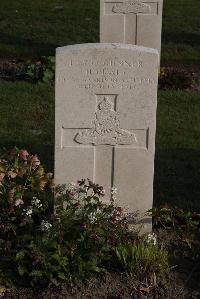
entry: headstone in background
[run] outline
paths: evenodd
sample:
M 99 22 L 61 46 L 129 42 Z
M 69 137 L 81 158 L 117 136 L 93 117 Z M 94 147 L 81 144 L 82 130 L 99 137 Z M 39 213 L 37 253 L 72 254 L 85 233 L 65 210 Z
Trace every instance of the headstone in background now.
M 68 182 L 75 182 L 79 179 L 88 178 L 105 187 L 106 199 L 110 200 L 110 191 L 113 186 L 118 189 L 118 204 L 127 208 L 130 213 L 138 211 L 142 213 L 152 208 L 153 194 L 154 160 L 156 119 L 158 60 L 158 50 L 129 45 L 111 44 L 86 44 L 58 48 L 56 56 L 56 137 L 55 160 L 55 184 L 64 184 Z
M 162 18 L 162 14 L 163 0 L 100 0 L 100 42 L 105 43 L 122 43 L 138 45 L 152 48 L 157 49 L 160 54 L 161 46 L 161 38 Z

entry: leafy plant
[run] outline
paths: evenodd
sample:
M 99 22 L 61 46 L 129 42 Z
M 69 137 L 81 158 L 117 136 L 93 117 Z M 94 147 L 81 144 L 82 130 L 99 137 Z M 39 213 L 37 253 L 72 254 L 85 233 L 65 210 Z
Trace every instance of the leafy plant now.
M 173 230 L 181 242 L 183 242 L 192 253 L 194 260 L 199 261 L 200 253 L 200 245 L 199 241 L 200 227 L 200 214 L 196 212 L 185 211 L 176 207 L 173 207 L 166 204 L 160 207 L 161 208 L 156 208 L 152 209 L 153 222 L 155 228 L 163 228 L 169 230 Z
M 154 227 L 160 227 L 165 229 L 169 229 L 173 228 L 177 233 L 184 234 L 190 234 L 199 230 L 200 226 L 200 216 L 197 212 L 185 211 L 176 207 L 170 206 L 166 204 L 167 205 L 164 205 L 159 208 L 153 208 L 151 211 L 153 217 Z
M 133 278 L 140 280 L 145 280 L 151 282 L 155 281 L 156 276 L 161 276 L 168 271 L 169 267 L 168 262 L 168 256 L 167 252 L 162 245 L 157 244 L 155 236 L 150 234 L 145 238 L 139 240 L 133 244 L 131 243 L 121 244 L 116 247 L 116 253 L 119 264 L 126 273 Z
M 9 152 L 5 152 L 0 161 L 0 262 L 1 276 L 3 276 L 2 271 L 9 280 L 16 279 L 15 274 L 15 255 L 34 239 L 34 237 L 38 232 L 38 228 L 43 221 L 53 213 L 51 183 L 52 174 L 46 174 L 37 156 L 38 155 L 31 155 L 25 150 L 20 150 L 16 148 Z
M 40 61 L 37 62 L 32 64 L 28 65 L 26 70 L 26 74 L 32 81 L 37 82 L 50 83 L 54 81 L 55 75 L 55 57 L 51 56 L 45 57 L 47 56 L 43 56 Z
M 116 207 L 112 201 L 110 204 L 103 203 L 101 199 L 104 195 L 103 187 L 93 183 L 89 180 L 83 180 L 78 182 L 78 185 L 72 185 L 66 188 L 64 186 L 56 189 L 56 212 L 59 216 L 59 221 L 57 225 L 56 231 L 60 232 L 59 240 L 61 245 L 67 250 L 70 269 L 70 272 L 73 277 L 81 278 L 86 277 L 88 273 L 103 272 L 107 269 L 116 266 L 112 264 L 112 260 L 114 249 L 118 243 L 126 242 L 128 240 L 134 240 L 137 234 L 133 232 L 129 232 L 127 220 L 123 213 L 123 209 L 120 207 Z
M 66 186 L 53 186 L 51 174 L 46 174 L 36 155 L 31 155 L 25 150 L 15 148 L 0 159 L 0 175 L 1 179 L 0 192 L 0 277 L 1 281 L 19 285 L 45 286 L 51 283 L 57 284 L 58 282 L 85 279 L 97 273 L 116 270 L 119 265 L 123 266 L 123 270 L 136 277 L 139 265 L 141 269 L 141 275 L 146 273 L 149 277 L 151 270 L 160 275 L 163 263 L 160 270 L 158 263 L 159 259 L 155 259 L 156 254 L 164 255 L 164 250 L 150 245 L 144 245 L 144 241 L 138 235 L 136 231 L 129 230 L 128 221 L 121 207 L 115 206 L 114 201 L 116 190 L 112 191 L 113 199 L 107 204 L 101 200 L 105 193 L 102 187 L 88 180 L 82 180 L 75 184 L 70 184 Z M 136 258 L 138 255 L 139 251 L 139 263 Z M 54 197 L 54 206 L 52 201 Z

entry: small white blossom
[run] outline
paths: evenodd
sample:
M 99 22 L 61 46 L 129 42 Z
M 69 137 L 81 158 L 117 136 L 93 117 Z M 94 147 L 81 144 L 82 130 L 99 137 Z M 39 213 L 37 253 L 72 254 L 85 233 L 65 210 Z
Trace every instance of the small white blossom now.
M 105 196 L 106 192 L 104 188 L 102 191 L 101 189 L 101 195 L 104 196 Z
M 43 220 L 41 223 L 41 230 L 44 231 L 48 231 L 52 226 L 53 225 L 48 222 Z
M 91 223 L 95 223 L 98 219 L 98 217 L 97 216 L 100 211 L 98 208 L 95 212 L 89 214 L 88 217 L 91 222 Z
M 30 207 L 26 210 L 24 210 L 25 214 L 29 217 L 31 217 L 33 212 L 32 208 Z
M 149 233 L 146 237 L 147 244 L 148 243 L 152 242 L 155 246 L 157 242 L 157 237 L 155 233 Z
M 81 191 L 78 195 L 80 202 L 81 202 L 85 199 L 86 195 L 86 194 L 82 192 Z
M 112 195 L 113 194 L 117 194 L 117 188 L 116 187 L 112 187 L 111 190 Z
M 111 201 L 114 201 L 112 202 L 116 201 L 117 197 L 116 194 L 117 196 L 117 188 L 116 187 L 112 187 L 111 190 Z
M 36 197 L 33 197 L 32 201 L 31 202 L 32 206 L 33 206 L 39 209 L 40 208 L 42 207 L 41 201 Z
M 75 191 L 76 191 L 77 187 L 75 183 L 73 182 L 69 183 L 67 186 L 67 190 L 72 192 Z
M 73 197 L 75 199 L 73 200 L 78 200 L 79 198 L 79 194 L 80 193 L 76 192 Z

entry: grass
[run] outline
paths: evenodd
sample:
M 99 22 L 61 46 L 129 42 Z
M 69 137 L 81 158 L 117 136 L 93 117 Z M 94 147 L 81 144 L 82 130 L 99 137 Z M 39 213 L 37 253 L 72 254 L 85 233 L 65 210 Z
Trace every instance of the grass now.
M 188 209 L 200 210 L 200 205 L 199 201 L 200 195 L 200 187 L 199 183 L 200 179 L 200 153 L 200 124 L 199 120 L 200 102 L 200 94 L 196 92 L 170 91 L 163 91 L 159 93 L 157 120 L 156 158 L 155 169 L 155 204 L 157 205 L 166 202 Z
M 98 6 L 99 0 L 44 0 L 8 0 L 0 0 L 0 56 L 15 57 L 23 57 L 27 58 L 36 57 L 44 55 L 54 55 L 56 47 L 65 45 L 88 42 L 98 42 L 98 24 L 99 20 L 98 16 L 99 8 Z
M 199 120 L 200 102 L 200 95 L 196 92 L 191 93 L 180 91 L 160 91 L 159 95 L 157 119 L 156 161 L 155 166 L 155 184 L 154 189 L 155 205 L 166 202 L 187 208 L 199 210 L 200 206 L 199 200 L 200 194 L 200 157 L 199 153 L 200 149 L 200 124 Z M 46 85 L 33 85 L 29 83 L 19 82 L 12 83 L 6 82 L 0 82 L 0 148 L 4 147 L 9 148 L 15 145 L 21 148 L 25 148 L 34 153 L 38 153 L 41 159 L 45 164 L 48 170 L 53 171 L 54 151 L 54 89 Z
M 198 0 L 164 0 L 163 23 L 162 48 L 162 62 L 172 62 L 174 61 L 179 62 L 189 63 L 193 62 L 198 63 L 200 62 L 200 4 Z
M 43 55 L 54 55 L 56 46 L 61 46 L 78 43 L 99 42 L 99 0 L 25 0 L 0 0 L 0 57 L 24 58 L 26 59 L 39 57 Z M 198 0 L 164 0 L 163 30 L 162 51 L 162 62 L 167 63 L 172 62 L 197 63 L 200 59 L 200 5 Z
M 53 171 L 53 154 L 54 150 L 53 146 L 54 142 L 54 90 L 50 86 L 40 85 L 33 85 L 28 83 L 20 82 L 13 83 L 1 82 L 0 87 L 0 148 L 11 148 L 14 146 L 27 149 L 32 153 L 38 153 L 42 161 L 45 162 L 47 169 Z

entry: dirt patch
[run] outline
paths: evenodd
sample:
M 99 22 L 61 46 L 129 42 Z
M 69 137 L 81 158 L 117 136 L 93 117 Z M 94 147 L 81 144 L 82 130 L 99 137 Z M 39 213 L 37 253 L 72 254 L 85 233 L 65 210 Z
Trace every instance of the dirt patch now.
M 172 65 L 161 67 L 160 72 L 159 81 L 159 85 L 160 89 L 164 89 L 165 90 L 169 89 L 188 90 L 200 91 L 200 70 L 199 65 L 184 65 L 180 64 L 178 65 Z
M 145 282 L 140 282 L 129 279 L 122 273 L 118 273 L 106 274 L 102 277 L 92 279 L 84 283 L 70 284 L 60 284 L 58 287 L 52 286 L 45 290 L 37 289 L 26 289 L 10 290 L 0 298 L 9 299 L 13 299 L 17 298 L 22 299 L 53 299 L 68 298 L 66 299 L 85 298 L 98 299 L 102 298 L 113 299 L 126 299 L 130 298 L 137 299 L 150 299 L 165 298 L 172 299 L 176 298 L 195 299 L 200 298 L 200 259 L 194 259 L 194 251 L 187 246 L 185 242 L 179 241 L 174 233 L 162 230 L 156 231 L 156 232 L 158 237 L 165 245 L 169 252 L 170 265 L 171 267 L 169 273 L 161 279 L 156 279 L 156 276 L 150 285 L 144 281 Z M 194 244 L 195 250 L 200 251 L 200 245 L 199 236 L 197 236 Z
M 12 81 L 21 80 L 25 79 L 26 75 L 26 66 L 28 62 L 26 62 L 22 60 L 12 60 L 0 59 L 0 80 Z

